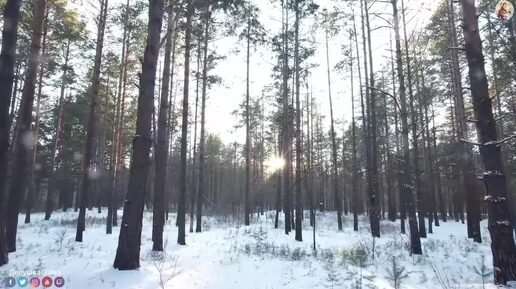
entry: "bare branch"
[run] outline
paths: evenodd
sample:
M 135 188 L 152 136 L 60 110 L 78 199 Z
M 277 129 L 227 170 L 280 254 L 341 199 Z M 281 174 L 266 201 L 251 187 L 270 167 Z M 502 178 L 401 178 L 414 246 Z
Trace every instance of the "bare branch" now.
M 470 141 L 468 140 L 460 139 L 460 141 L 465 143 L 478 146 L 482 146 L 482 144 L 477 142 Z
M 395 96 L 383 90 L 373 87 L 365 85 L 363 85 L 363 87 L 380 92 L 386 95 L 391 97 L 394 101 L 397 107 L 401 110 L 401 108 Z

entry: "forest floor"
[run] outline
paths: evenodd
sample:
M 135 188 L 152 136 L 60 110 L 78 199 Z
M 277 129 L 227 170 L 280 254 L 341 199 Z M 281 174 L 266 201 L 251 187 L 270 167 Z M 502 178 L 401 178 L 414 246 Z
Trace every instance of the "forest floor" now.
M 393 276 L 400 276 L 400 288 L 437 289 L 466 288 L 483 288 L 481 272 L 492 272 L 490 242 L 486 220 L 482 222 L 483 244 L 477 244 L 466 238 L 466 225 L 452 221 L 443 223 L 424 239 L 422 256 L 410 256 L 408 236 L 399 234 L 399 224 L 382 220 L 382 237 L 373 241 L 369 231 L 367 218 L 360 217 L 360 232 L 353 232 L 351 216 L 344 216 L 344 231 L 337 232 L 335 213 L 318 213 L 316 231 L 317 253 L 313 252 L 312 233 L 308 218 L 303 223 L 303 242 L 294 241 L 294 231 L 287 237 L 282 229 L 274 229 L 274 213 L 267 213 L 259 218 L 254 214 L 251 226 L 246 227 L 229 218 L 205 217 L 203 233 L 187 233 L 185 246 L 176 245 L 177 230 L 173 213 L 166 224 L 165 233 L 166 254 L 153 254 L 151 237 L 152 213 L 145 212 L 141 252 L 141 269 L 133 271 L 119 271 L 112 268 L 117 245 L 119 227 L 115 227 L 112 235 L 105 235 L 105 212 L 97 214 L 96 210 L 87 212 L 87 226 L 82 244 L 74 242 L 77 212 L 55 213 L 50 221 L 43 221 L 43 214 L 33 214 L 31 224 L 24 224 L 21 216 L 18 236 L 18 251 L 9 255 L 10 262 L 0 269 L 4 276 L 15 270 L 50 270 L 50 274 L 59 274 L 65 278 L 65 288 L 74 289 L 138 288 L 147 289 L 168 288 L 189 289 L 206 288 L 210 289 L 327 288 L 394 288 Z M 486 288 L 493 288 L 491 274 L 485 278 Z M 393 271 L 393 260 L 397 266 Z

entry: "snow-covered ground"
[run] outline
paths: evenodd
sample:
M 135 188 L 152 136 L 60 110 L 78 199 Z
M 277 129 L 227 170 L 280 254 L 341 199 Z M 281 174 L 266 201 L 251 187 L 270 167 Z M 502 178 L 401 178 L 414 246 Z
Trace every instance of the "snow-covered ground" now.
M 466 238 L 466 225 L 452 221 L 434 228 L 434 234 L 423 240 L 423 256 L 412 256 L 408 252 L 408 236 L 399 234 L 399 223 L 382 222 L 382 237 L 373 241 L 369 232 L 367 218 L 360 217 L 360 232 L 353 232 L 351 216 L 344 216 L 344 230 L 338 233 L 335 213 L 318 213 L 316 231 L 317 254 L 313 252 L 312 233 L 307 217 L 303 224 L 303 242 L 294 241 L 294 231 L 287 237 L 282 228 L 274 229 L 274 213 L 268 213 L 258 219 L 254 214 L 251 227 L 242 226 L 240 222 L 226 218 L 205 217 L 203 233 L 187 233 L 185 246 L 176 245 L 177 231 L 174 214 L 166 223 L 165 238 L 166 254 L 152 254 L 151 227 L 153 214 L 145 212 L 141 254 L 141 269 L 133 271 L 119 271 L 112 268 L 118 237 L 119 227 L 115 227 L 112 235 L 105 235 L 105 213 L 99 214 L 93 211 L 87 211 L 87 227 L 82 244 L 74 242 L 76 212 L 55 213 L 50 221 L 43 221 L 43 214 L 33 214 L 32 224 L 24 224 L 21 215 L 17 252 L 10 254 L 10 263 L 0 268 L 3 277 L 17 270 L 46 270 L 64 276 L 68 289 L 143 288 L 147 289 L 168 288 L 188 289 L 201 288 L 219 289 L 254 288 L 394 288 L 393 275 L 402 276 L 400 288 L 437 289 L 466 288 L 483 288 L 481 272 L 492 272 L 492 266 L 489 237 L 485 221 L 482 222 L 483 244 L 477 244 Z M 492 274 L 486 278 L 486 288 L 497 288 L 492 285 Z M 398 269 L 392 270 L 394 261 Z

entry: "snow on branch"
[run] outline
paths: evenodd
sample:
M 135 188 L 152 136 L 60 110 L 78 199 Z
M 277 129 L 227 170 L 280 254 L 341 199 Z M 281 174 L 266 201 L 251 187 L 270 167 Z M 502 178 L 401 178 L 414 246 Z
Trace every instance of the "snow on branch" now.
M 478 146 L 482 146 L 482 144 L 480 143 L 467 140 L 463 139 L 460 139 L 460 141 L 465 143 Z
M 515 138 L 516 138 L 516 135 L 511 135 L 499 141 L 492 141 L 484 143 L 481 143 L 463 139 L 460 139 L 460 141 L 465 143 L 477 146 L 482 146 L 495 145 L 499 145 L 507 142 Z
M 488 195 L 484 197 L 484 201 L 488 202 L 493 203 L 503 202 L 507 200 L 506 199 L 505 197 L 493 197 L 492 195 Z

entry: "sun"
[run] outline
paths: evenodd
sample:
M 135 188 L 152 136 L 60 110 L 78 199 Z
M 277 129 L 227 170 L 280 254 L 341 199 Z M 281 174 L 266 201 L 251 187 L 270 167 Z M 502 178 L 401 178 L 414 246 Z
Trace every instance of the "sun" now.
M 265 165 L 267 169 L 267 173 L 270 175 L 282 169 L 285 165 L 285 160 L 280 156 L 273 156 L 265 161 Z

